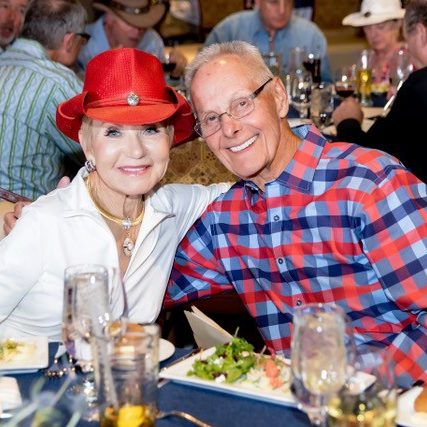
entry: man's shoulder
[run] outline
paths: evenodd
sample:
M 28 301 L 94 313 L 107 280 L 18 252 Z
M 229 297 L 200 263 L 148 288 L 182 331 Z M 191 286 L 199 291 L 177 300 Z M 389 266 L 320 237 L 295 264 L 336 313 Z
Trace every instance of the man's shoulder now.
M 236 29 L 241 27 L 237 26 L 244 25 L 245 27 L 251 24 L 256 21 L 257 17 L 257 10 L 244 10 L 242 11 L 236 12 L 226 17 L 215 26 L 214 29 L 220 28 L 231 27 L 236 26 Z

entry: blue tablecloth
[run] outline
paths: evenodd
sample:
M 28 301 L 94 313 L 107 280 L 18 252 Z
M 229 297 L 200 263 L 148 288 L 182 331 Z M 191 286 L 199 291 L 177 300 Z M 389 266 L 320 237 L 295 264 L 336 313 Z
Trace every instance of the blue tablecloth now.
M 192 414 L 215 427 L 230 427 L 239 426 L 251 427 L 283 425 L 294 427 L 305 427 L 310 426 L 306 415 L 294 408 L 290 408 L 285 406 L 227 394 L 172 382 L 167 382 L 159 390 L 158 406 L 160 410 L 181 410 Z M 33 383 L 42 377 L 41 372 L 31 374 L 25 374 L 15 375 L 18 381 L 23 399 L 28 397 Z M 187 421 L 176 418 L 161 419 L 155 424 L 159 427 L 190 426 Z M 56 378 L 46 380 L 43 390 L 57 391 L 65 380 Z M 186 349 L 177 349 L 173 356 L 161 364 L 162 368 L 190 351 Z M 58 344 L 49 344 L 50 363 L 52 361 Z M 81 421 L 78 427 L 94 427 L 95 423 Z

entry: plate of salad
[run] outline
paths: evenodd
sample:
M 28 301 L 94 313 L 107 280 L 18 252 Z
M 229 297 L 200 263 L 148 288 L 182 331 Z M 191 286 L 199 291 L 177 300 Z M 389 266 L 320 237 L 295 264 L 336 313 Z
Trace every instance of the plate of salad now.
M 289 361 L 281 357 L 254 353 L 252 345 L 242 338 L 234 337 L 229 343 L 204 350 L 182 361 L 161 370 L 160 377 L 174 381 L 198 387 L 212 389 L 226 393 L 236 394 L 256 399 L 279 403 L 289 406 L 297 406 L 290 392 L 291 377 Z

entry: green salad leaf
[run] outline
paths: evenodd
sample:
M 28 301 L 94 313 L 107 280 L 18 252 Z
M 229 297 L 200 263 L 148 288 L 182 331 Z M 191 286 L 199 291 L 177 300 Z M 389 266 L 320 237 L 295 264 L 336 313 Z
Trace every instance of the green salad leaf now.
M 222 375 L 224 376 L 224 382 L 229 383 L 233 383 L 247 373 L 255 364 L 256 360 L 256 356 L 253 351 L 254 347 L 243 338 L 233 337 L 229 343 L 222 345 L 216 346 L 215 352 L 204 360 L 198 359 L 193 363 L 192 368 L 187 374 L 189 376 L 196 376 L 203 379 L 214 380 Z

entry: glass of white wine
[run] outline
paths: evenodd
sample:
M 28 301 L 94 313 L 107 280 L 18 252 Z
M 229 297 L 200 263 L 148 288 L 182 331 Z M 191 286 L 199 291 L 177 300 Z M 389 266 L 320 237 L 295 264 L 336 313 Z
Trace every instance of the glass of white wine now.
M 346 384 L 349 368 L 353 362 L 354 347 L 352 337 L 349 335 L 344 311 L 336 304 L 318 304 L 303 305 L 295 309 L 293 321 L 294 328 L 291 345 L 292 392 L 298 403 L 298 407 L 306 412 L 312 424 L 322 426 L 326 425 L 327 406 L 330 399 L 338 393 Z
M 339 394 L 330 400 L 328 411 L 328 422 L 330 427 L 392 427 L 396 426 L 397 396 L 395 384 L 395 375 L 390 355 L 386 348 L 381 348 L 370 346 L 362 346 L 357 352 L 354 371 L 348 380 L 346 385 Z

